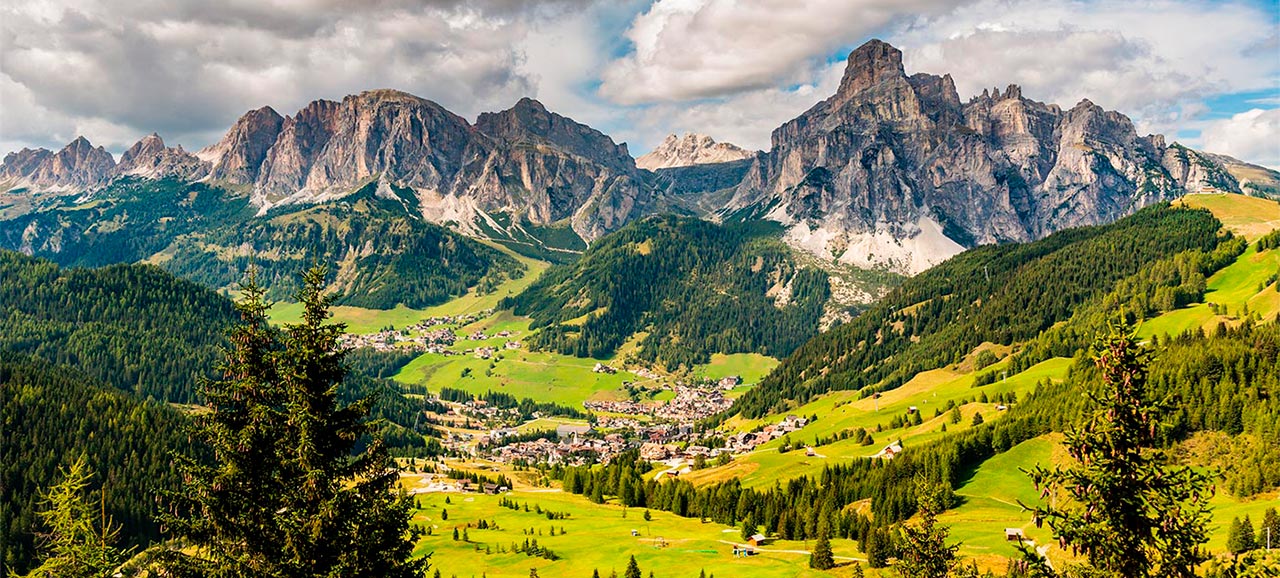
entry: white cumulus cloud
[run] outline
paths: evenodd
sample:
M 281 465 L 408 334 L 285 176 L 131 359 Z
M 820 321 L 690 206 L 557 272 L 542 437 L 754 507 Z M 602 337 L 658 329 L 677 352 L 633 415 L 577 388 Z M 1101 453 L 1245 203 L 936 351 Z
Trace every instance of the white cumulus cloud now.
M 1234 115 L 1227 119 L 1211 121 L 1202 129 L 1199 141 L 1205 151 L 1223 154 L 1250 161 L 1280 171 L 1280 109 L 1252 109 Z
M 809 82 L 824 69 L 824 60 L 838 49 L 857 43 L 895 20 L 930 13 L 953 4 L 944 0 L 685 0 L 660 0 L 634 19 L 626 34 L 635 49 L 614 61 L 603 71 L 600 93 L 615 102 L 626 104 L 689 100 Z

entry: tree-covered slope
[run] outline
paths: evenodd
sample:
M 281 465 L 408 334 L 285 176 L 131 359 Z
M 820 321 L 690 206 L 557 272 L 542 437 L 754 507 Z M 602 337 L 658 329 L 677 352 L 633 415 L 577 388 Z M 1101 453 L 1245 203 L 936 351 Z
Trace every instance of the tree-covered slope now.
M 711 353 L 755 352 L 775 356 L 785 356 L 817 332 L 819 319 L 830 292 L 827 275 L 820 270 L 798 267 L 769 226 L 758 224 L 722 226 L 696 219 L 670 216 L 637 221 L 593 244 L 578 262 L 550 269 L 526 291 L 501 305 L 534 319 L 533 327 L 542 329 L 532 340 L 533 346 L 579 356 L 606 357 L 637 332 L 648 333 L 640 342 L 639 357 L 673 368 L 707 361 Z
M 827 391 L 864 388 L 893 389 L 918 373 L 954 362 L 984 341 L 1007 344 L 1033 338 L 1056 323 L 1067 319 L 1080 304 L 1112 290 L 1116 283 L 1153 262 L 1190 249 L 1212 251 L 1221 241 L 1220 224 L 1209 212 L 1157 205 L 1109 225 L 1067 230 L 1033 243 L 985 246 L 963 253 L 909 280 L 851 322 L 812 339 L 782 363 L 762 384 L 739 399 L 734 410 L 748 417 L 758 417 L 810 399 Z
M 340 296 L 337 304 L 387 309 L 403 304 L 416 308 L 438 304 L 465 293 L 471 287 L 480 285 L 482 291 L 524 273 L 522 265 L 504 253 L 422 220 L 411 192 L 379 189 L 372 183 L 359 192 L 338 201 L 304 208 L 288 207 L 251 220 L 209 231 L 199 243 L 181 243 L 165 267 L 175 273 L 218 288 L 236 283 L 251 263 L 261 268 L 261 278 L 273 299 L 289 299 L 298 288 L 298 272 L 315 263 L 330 265 L 336 270 L 329 288 Z
M 414 193 L 370 183 L 351 196 L 317 205 L 292 205 L 258 216 L 246 196 L 201 183 L 125 178 L 86 198 L 65 197 L 56 205 L 0 222 L 0 247 L 48 258 L 62 265 L 94 266 L 147 260 L 177 274 L 215 288 L 234 287 L 252 262 L 258 265 L 272 298 L 287 299 L 297 288 L 296 273 L 317 262 L 334 265 L 338 272 L 330 288 L 340 294 L 339 304 L 389 309 L 401 303 L 415 308 L 439 304 L 478 285 L 483 290 L 524 272 L 519 263 L 504 253 L 423 220 Z
M 75 367 L 101 381 L 144 398 L 175 402 L 193 402 L 198 381 L 211 373 L 224 341 L 224 331 L 236 317 L 230 301 L 213 291 L 149 265 L 114 265 L 102 268 L 61 268 L 49 261 L 0 250 L 0 349 L 34 355 L 55 363 Z
M 144 544 L 160 536 L 154 519 L 157 491 L 163 488 L 175 489 L 180 481 L 172 467 L 172 451 L 188 447 L 184 416 L 168 406 L 122 393 L 77 370 L 31 356 L 0 351 L 0 551 L 0 574 L 25 571 L 34 556 L 35 533 L 41 529 L 36 514 L 40 507 L 39 492 L 56 481 L 58 469 L 83 455 L 94 473 L 93 497 L 104 487 L 106 513 L 122 526 L 121 537 L 125 545 Z

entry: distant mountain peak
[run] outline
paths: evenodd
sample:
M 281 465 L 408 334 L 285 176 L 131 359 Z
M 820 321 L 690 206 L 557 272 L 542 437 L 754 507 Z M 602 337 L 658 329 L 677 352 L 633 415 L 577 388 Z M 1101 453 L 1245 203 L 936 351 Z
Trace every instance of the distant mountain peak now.
M 877 39 L 873 39 L 860 46 L 850 53 L 838 93 L 845 95 L 856 93 L 891 78 L 905 78 L 901 51 L 889 44 Z
M 729 143 L 719 143 L 709 136 L 695 133 L 686 133 L 682 136 L 670 134 L 653 150 L 636 160 L 637 167 L 649 170 L 738 161 L 753 157 L 754 153 Z

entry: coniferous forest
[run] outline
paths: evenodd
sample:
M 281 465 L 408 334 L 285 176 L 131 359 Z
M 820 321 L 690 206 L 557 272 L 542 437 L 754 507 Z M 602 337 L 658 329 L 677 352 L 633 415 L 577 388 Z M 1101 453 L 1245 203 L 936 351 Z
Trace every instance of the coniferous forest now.
M 504 300 L 500 306 L 534 318 L 533 327 L 541 329 L 533 343 L 537 347 L 581 357 L 606 358 L 636 332 L 648 332 L 640 342 L 639 358 L 673 368 L 706 362 L 711 353 L 752 352 L 781 357 L 790 353 L 815 334 L 830 291 L 826 272 L 797 266 L 782 244 L 770 236 L 774 228 L 761 224 L 716 225 L 699 219 L 668 216 L 636 221 L 590 248 L 579 261 L 551 269 L 523 293 Z

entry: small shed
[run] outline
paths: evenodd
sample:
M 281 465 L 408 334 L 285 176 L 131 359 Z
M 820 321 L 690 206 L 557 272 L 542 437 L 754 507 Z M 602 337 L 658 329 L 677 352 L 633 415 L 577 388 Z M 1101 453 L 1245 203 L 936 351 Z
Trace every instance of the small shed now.
M 759 533 L 752 535 L 747 542 L 753 546 L 760 546 L 764 544 L 767 539 L 765 535 Z
M 1015 542 L 1021 542 L 1025 540 L 1025 536 L 1021 528 L 1007 528 L 1004 530 L 1006 541 Z

